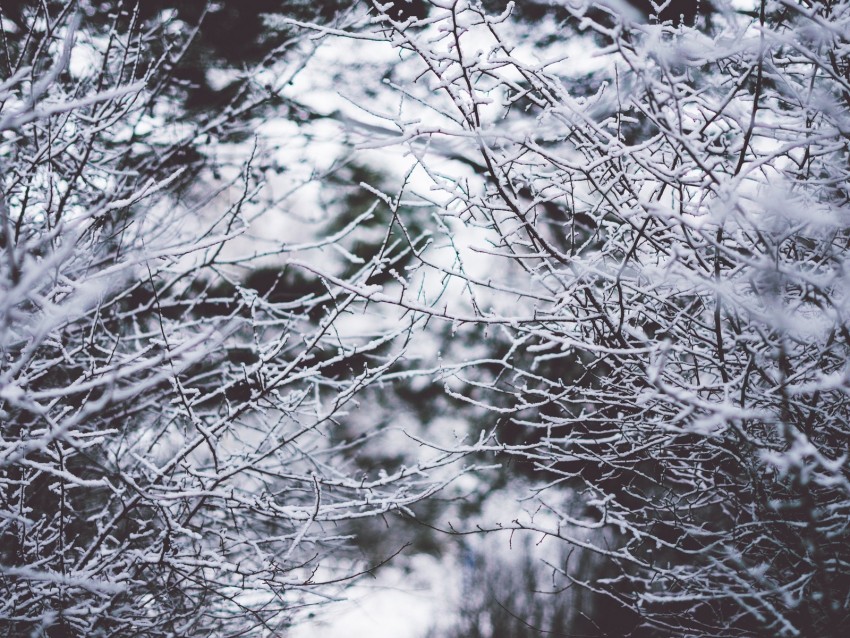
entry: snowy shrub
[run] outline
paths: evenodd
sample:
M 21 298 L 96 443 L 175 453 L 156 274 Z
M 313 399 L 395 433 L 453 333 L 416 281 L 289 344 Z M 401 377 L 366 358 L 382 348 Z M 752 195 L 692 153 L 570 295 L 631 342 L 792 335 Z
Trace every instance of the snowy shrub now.
M 275 168 L 272 152 L 251 136 L 259 115 L 282 106 L 274 81 L 286 85 L 311 56 L 304 36 L 290 31 L 254 69 L 232 71 L 227 91 L 209 89 L 196 56 L 214 51 L 204 17 L 222 26 L 214 6 L 195 23 L 167 5 L 36 2 L 3 9 L 0 97 L 0 483 L 0 634 L 12 636 L 183 636 L 278 635 L 303 608 L 335 596 L 344 580 L 362 568 L 340 523 L 403 508 L 434 492 L 445 480 L 427 474 L 456 456 L 441 453 L 408 469 L 390 464 L 367 477 L 350 459 L 359 442 L 328 435 L 357 407 L 355 396 L 391 370 L 415 323 L 400 321 L 391 328 L 357 332 L 336 324 L 363 304 L 354 294 L 331 296 L 322 280 L 285 266 L 283 248 L 234 249 L 237 239 L 268 234 L 266 175 Z M 315 250 L 346 239 L 351 227 L 311 246 Z M 265 250 L 277 261 L 256 257 Z
M 621 2 L 561 2 L 541 11 L 532 25 L 514 17 L 519 8 L 434 0 L 426 18 L 398 18 L 377 5 L 374 30 L 398 52 L 378 102 L 359 101 L 372 117 L 383 117 L 387 132 L 368 144 L 405 147 L 423 197 L 439 206 L 434 241 L 448 258 L 420 255 L 419 270 L 441 278 L 444 287 L 429 296 L 418 287 L 361 296 L 452 324 L 439 364 L 447 393 L 490 411 L 478 449 L 524 461 L 538 483 L 524 507 L 527 514 L 503 526 L 535 530 L 596 552 L 616 568 L 614 577 L 585 579 L 582 585 L 633 610 L 645 635 L 840 636 L 850 628 L 850 512 L 847 278 L 850 151 L 850 3 L 763 0 L 751 4 L 712 2 L 713 11 L 674 18 L 667 2 L 647 3 L 645 15 Z

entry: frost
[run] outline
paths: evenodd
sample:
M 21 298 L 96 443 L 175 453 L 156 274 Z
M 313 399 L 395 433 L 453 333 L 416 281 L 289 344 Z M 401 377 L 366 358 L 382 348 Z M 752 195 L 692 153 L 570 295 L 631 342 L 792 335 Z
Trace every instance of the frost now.
M 263 37 L 204 68 L 186 68 L 196 35 L 213 58 L 217 41 L 174 9 L 88 18 L 36 10 L 2 21 L 10 51 L 30 51 L 20 71 L 0 81 L 3 181 L 0 215 L 0 453 L 4 588 L 0 617 L 14 620 L 13 634 L 98 635 L 116 625 L 141 636 L 264 635 L 298 622 L 305 610 L 338 596 L 346 579 L 383 561 L 407 518 L 453 531 L 464 541 L 442 552 L 458 576 L 457 635 L 528 632 L 486 602 L 511 600 L 550 625 L 536 629 L 554 634 L 827 635 L 843 628 L 850 503 L 848 353 L 848 286 L 847 3 L 570 2 L 513 4 L 494 16 L 479 3 L 439 1 L 416 7 L 426 17 L 399 21 L 393 3 L 357 5 L 314 23 L 302 18 L 303 2 L 262 18 Z M 543 570 L 557 605 L 534 603 Z M 245 17 L 213 3 L 209 19 Z M 525 552 L 500 556 L 499 535 Z M 394 584 L 426 581 L 397 569 Z M 622 615 L 632 626 L 603 626 Z M 409 563 L 435 568 L 419 554 Z

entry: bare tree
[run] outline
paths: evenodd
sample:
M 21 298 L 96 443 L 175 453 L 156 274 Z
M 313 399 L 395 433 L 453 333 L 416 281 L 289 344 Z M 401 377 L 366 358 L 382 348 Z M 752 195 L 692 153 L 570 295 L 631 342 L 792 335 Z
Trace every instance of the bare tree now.
M 340 522 L 402 509 L 433 493 L 450 478 L 437 470 L 458 456 L 454 452 L 434 454 L 411 467 L 396 465 L 366 475 L 351 459 L 360 442 L 333 435 L 357 408 L 355 396 L 393 371 L 420 319 L 412 316 L 359 331 L 349 323 L 367 306 L 358 294 L 333 292 L 327 281 L 284 266 L 287 237 L 262 260 L 231 249 L 233 239 L 256 232 L 258 211 L 270 202 L 265 180 L 274 163 L 262 142 L 245 135 L 261 108 L 281 104 L 280 87 L 289 85 L 315 48 L 314 34 L 287 33 L 254 70 L 238 72 L 228 101 L 202 116 L 186 110 L 186 81 L 178 71 L 204 23 L 189 24 L 167 9 L 152 13 L 142 4 L 104 14 L 85 2 L 27 4 L 1 16 L 0 151 L 0 428 L 0 633 L 11 636 L 186 636 L 277 635 L 303 607 L 333 598 L 344 580 L 365 567 L 347 549 L 351 542 Z M 341 243 L 359 226 L 355 222 L 322 239 L 292 248 L 309 264 L 311 251 Z M 387 264 L 400 258 L 387 247 Z
M 434 369 L 450 395 L 486 412 L 476 423 L 486 430 L 473 448 L 524 461 L 538 482 L 524 514 L 502 526 L 550 534 L 606 558 L 616 575 L 592 580 L 564 570 L 563 576 L 632 611 L 636 632 L 681 636 L 841 636 L 850 628 L 848 409 L 846 284 L 850 108 L 850 3 L 760 0 L 750 12 L 717 1 L 709 18 L 665 19 L 668 2 L 654 3 L 655 19 L 616 11 L 614 3 L 566 2 L 561 22 L 542 17 L 531 30 L 512 18 L 512 6 L 491 14 L 477 2 L 433 1 L 425 17 L 406 17 L 375 3 L 373 26 L 351 35 L 378 34 L 397 52 L 397 63 L 383 74 L 385 89 L 367 87 L 382 99 L 360 101 L 371 117 L 384 117 L 385 130 L 372 126 L 363 148 L 401 146 L 409 155 L 413 177 L 408 197 L 437 207 L 431 249 L 418 251 L 407 276 L 442 282 L 434 288 L 391 282 L 380 291 L 363 280 L 330 280 L 339 295 L 351 294 L 453 326 Z
M 350 552 L 350 522 L 409 508 L 452 479 L 451 462 L 468 454 L 504 459 L 532 487 L 520 510 L 495 527 L 536 532 L 572 543 L 592 570 L 553 565 L 562 587 L 585 587 L 590 608 L 623 610 L 628 622 L 614 629 L 591 618 L 587 630 L 670 636 L 843 636 L 850 625 L 848 427 L 847 213 L 850 200 L 850 3 L 760 0 L 747 11 L 720 2 L 675 14 L 677 3 L 565 2 L 550 10 L 529 2 L 520 21 L 516 7 L 434 0 L 349 8 L 311 25 L 294 12 L 263 17 L 272 45 L 249 70 L 229 68 L 212 110 L 196 91 L 208 78 L 184 67 L 212 4 L 192 23 L 162 4 L 99 13 L 87 3 L 39 3 L 3 13 L 0 92 L 0 435 L 0 628 L 8 635 L 265 635 L 279 633 L 303 607 L 328 599 L 361 566 Z M 251 133 L 270 108 L 344 125 L 364 155 L 379 149 L 407 163 L 394 190 L 349 158 L 303 178 L 330 184 L 345 214 L 305 241 L 270 237 L 271 216 L 301 184 L 269 184 L 280 166 L 273 141 Z M 356 453 L 392 429 L 393 407 L 379 403 L 390 387 L 462 412 L 476 428 L 466 445 L 436 431 L 423 457 L 370 465 Z M 357 75 L 343 89 L 364 113 L 312 111 L 288 94 L 322 42 L 338 36 L 381 51 L 382 58 L 326 72 Z M 421 390 L 431 380 L 444 391 L 439 400 Z

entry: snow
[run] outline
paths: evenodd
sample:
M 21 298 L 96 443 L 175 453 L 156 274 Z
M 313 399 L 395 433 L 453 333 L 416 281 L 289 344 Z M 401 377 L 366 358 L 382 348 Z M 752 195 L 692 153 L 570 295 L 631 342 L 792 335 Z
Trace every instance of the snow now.
M 375 638 L 424 638 L 429 629 L 443 625 L 451 618 L 451 612 L 457 596 L 458 578 L 454 578 L 450 565 L 433 557 L 421 554 L 405 558 L 406 568 L 391 566 L 380 569 L 374 577 L 356 585 L 346 592 L 347 600 L 331 604 L 318 610 L 313 618 L 297 624 L 289 633 L 294 638 L 348 638 L 352 636 Z

